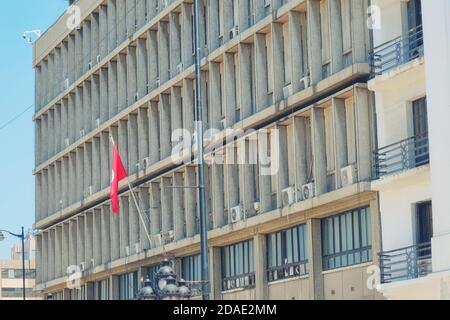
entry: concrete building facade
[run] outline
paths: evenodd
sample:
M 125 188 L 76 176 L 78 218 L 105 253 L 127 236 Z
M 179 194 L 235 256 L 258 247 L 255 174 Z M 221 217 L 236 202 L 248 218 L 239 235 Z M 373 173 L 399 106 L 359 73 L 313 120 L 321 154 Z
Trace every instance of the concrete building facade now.
M 380 291 L 387 299 L 449 299 L 448 271 L 450 267 L 448 248 L 448 202 L 446 198 L 449 159 L 447 142 L 449 137 L 448 120 L 449 50 L 450 40 L 448 36 L 450 9 L 447 1 L 412 1 L 379 0 L 374 1 L 381 19 L 381 27 L 373 31 L 374 49 L 371 55 L 373 63 L 373 76 L 368 85 L 375 95 L 377 118 L 378 149 L 374 155 L 375 173 L 372 189 L 378 191 L 382 237 L 382 249 L 380 257 L 381 279 Z
M 0 300 L 23 300 L 22 257 L 22 246 L 21 245 L 14 245 L 11 249 L 11 260 L 0 260 Z M 26 299 L 31 300 L 40 299 L 40 294 L 35 291 L 36 279 L 36 264 L 34 256 L 35 252 L 35 240 L 27 240 L 25 243 L 25 277 Z
M 375 99 L 367 84 L 371 71 L 372 34 L 366 22 L 369 0 L 202 0 L 200 25 L 204 128 L 218 131 L 204 139 L 208 158 L 258 158 L 255 162 L 231 163 L 209 162 L 206 169 L 210 280 L 211 295 L 215 299 L 376 299 L 382 297 L 369 282 L 371 266 L 379 266 L 378 254 L 381 250 L 379 196 L 372 187 L 374 154 L 377 149 Z M 72 17 L 66 13 L 34 44 L 34 63 L 36 73 L 36 110 L 33 118 L 36 130 L 36 229 L 41 230 L 37 236 L 37 288 L 59 299 L 133 299 L 145 275 L 153 275 L 158 264 L 166 257 L 173 259 L 178 275 L 190 281 L 199 280 L 199 226 L 195 189 L 174 187 L 196 185 L 196 162 L 175 163 L 171 156 L 175 145 L 172 132 L 182 128 L 194 133 L 193 3 L 188 0 L 77 0 L 81 23 L 74 28 L 69 28 Z M 109 197 L 111 155 L 109 135 L 114 137 L 145 216 L 142 222 L 124 181 L 120 186 L 120 214 L 116 217 L 111 212 Z M 188 147 L 182 155 L 191 160 L 195 150 Z M 261 158 L 264 143 L 270 145 L 270 152 Z M 240 131 L 246 133 L 235 139 L 226 139 Z M 144 223 L 150 233 L 150 240 L 145 236 Z M 262 174 L 269 169 L 274 169 L 270 175 Z M 258 138 L 265 131 L 267 139 Z

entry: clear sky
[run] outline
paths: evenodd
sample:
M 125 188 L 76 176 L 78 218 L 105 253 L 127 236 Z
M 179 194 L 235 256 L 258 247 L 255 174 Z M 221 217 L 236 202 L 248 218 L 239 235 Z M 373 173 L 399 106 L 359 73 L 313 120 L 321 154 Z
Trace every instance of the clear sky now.
M 15 0 L 13 1 L 2 1 L 2 10 L 0 10 L 0 127 L 30 106 L 34 104 L 34 72 L 32 68 L 32 46 L 26 43 L 22 37 L 24 31 L 37 29 L 46 30 L 67 8 L 67 0 Z M 32 175 L 34 164 L 34 129 L 32 119 L 34 108 L 34 107 L 5 128 L 0 130 L 0 229 L 6 229 L 13 232 L 19 232 L 21 225 L 31 229 L 34 220 L 34 179 Z M 8 259 L 10 254 L 10 248 L 18 239 L 7 236 L 6 240 L 0 243 L 0 259 Z

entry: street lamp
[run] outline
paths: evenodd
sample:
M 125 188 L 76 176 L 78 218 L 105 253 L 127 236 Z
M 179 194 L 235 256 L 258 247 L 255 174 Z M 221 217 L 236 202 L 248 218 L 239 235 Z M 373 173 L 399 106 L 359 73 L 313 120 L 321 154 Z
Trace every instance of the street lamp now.
M 181 279 L 177 284 L 176 275 L 171 265 L 173 264 L 169 260 L 165 259 L 161 264 L 160 267 L 156 273 L 156 287 L 152 287 L 152 283 L 148 276 L 146 278 L 144 282 L 144 287 L 141 288 L 137 295 L 137 300 L 188 300 L 192 296 L 191 291 L 186 284 L 186 280 Z
M 0 241 L 3 241 L 5 238 L 4 233 L 7 233 L 14 237 L 19 238 L 21 239 L 22 249 L 22 275 L 23 295 L 23 300 L 26 300 L 26 294 L 25 277 L 26 279 L 25 272 L 25 246 L 24 244 L 25 240 L 24 227 L 22 227 L 21 230 L 21 234 L 16 234 L 6 230 L 0 230 Z

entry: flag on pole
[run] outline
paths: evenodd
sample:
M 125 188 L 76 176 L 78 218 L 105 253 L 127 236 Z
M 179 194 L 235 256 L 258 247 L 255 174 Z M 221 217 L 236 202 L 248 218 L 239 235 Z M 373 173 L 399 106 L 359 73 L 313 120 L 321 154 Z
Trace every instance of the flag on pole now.
M 120 181 L 128 177 L 128 175 L 124 166 L 117 148 L 113 140 L 112 139 L 113 151 L 112 170 L 112 174 L 110 190 L 110 195 L 112 206 L 113 213 L 117 216 L 119 212 L 118 191 L 118 186 Z

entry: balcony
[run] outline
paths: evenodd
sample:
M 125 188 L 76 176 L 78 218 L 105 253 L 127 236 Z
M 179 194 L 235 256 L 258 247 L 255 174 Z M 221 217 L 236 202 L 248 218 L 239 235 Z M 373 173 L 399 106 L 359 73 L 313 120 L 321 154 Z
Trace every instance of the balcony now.
M 381 283 L 383 284 L 423 277 L 431 273 L 431 243 L 423 243 L 417 245 L 390 251 L 380 253 Z
M 291 278 L 296 277 L 304 276 L 308 274 L 308 260 L 299 262 L 287 264 L 281 266 L 273 267 L 268 268 L 267 273 L 267 278 L 268 282 L 270 282 L 287 279 Z
M 424 165 L 429 163 L 429 150 L 428 133 L 424 133 L 406 139 L 384 147 L 374 152 L 374 174 L 376 178 L 378 178 Z
M 423 29 L 421 25 L 408 31 L 408 33 L 381 45 L 376 47 L 370 52 L 369 56 L 371 63 L 371 75 L 374 77 L 385 73 L 390 70 L 424 55 L 423 36 Z

